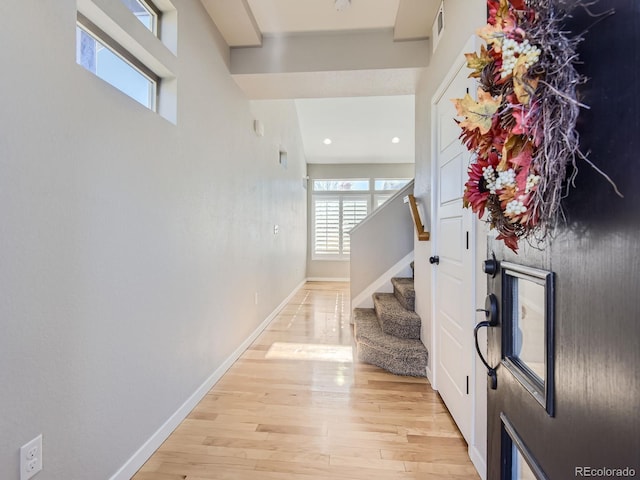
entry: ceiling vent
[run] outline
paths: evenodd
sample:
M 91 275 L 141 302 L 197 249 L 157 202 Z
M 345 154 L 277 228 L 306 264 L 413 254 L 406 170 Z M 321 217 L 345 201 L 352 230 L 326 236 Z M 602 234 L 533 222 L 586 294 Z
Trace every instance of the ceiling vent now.
M 445 26 L 444 11 L 444 0 L 440 3 L 434 22 L 432 26 L 432 52 L 435 52 L 438 44 L 440 40 L 443 35 Z

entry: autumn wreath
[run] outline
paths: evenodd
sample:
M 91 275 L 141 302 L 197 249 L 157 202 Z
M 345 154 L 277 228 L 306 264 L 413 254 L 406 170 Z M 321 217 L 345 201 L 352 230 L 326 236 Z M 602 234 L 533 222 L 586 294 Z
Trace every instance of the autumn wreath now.
M 516 253 L 519 239 L 542 241 L 554 227 L 560 212 L 560 203 L 577 170 L 575 161 L 580 158 L 592 163 L 579 151 L 579 138 L 575 127 L 580 108 L 584 106 L 577 100 L 576 89 L 585 79 L 574 69 L 578 59 L 576 48 L 581 36 L 568 37 L 561 27 L 567 15 L 549 0 L 488 0 L 489 16 L 487 25 L 476 32 L 486 43 L 478 53 L 466 53 L 467 65 L 472 71 L 470 77 L 477 78 L 479 85 L 476 100 L 468 94 L 463 98 L 453 100 L 461 120 L 456 120 L 462 129 L 460 137 L 468 149 L 476 155 L 468 170 L 468 180 L 465 185 L 464 204 L 481 218 L 487 210 L 490 226 L 499 232 L 498 238 Z M 566 179 L 568 165 L 572 166 L 570 178 Z

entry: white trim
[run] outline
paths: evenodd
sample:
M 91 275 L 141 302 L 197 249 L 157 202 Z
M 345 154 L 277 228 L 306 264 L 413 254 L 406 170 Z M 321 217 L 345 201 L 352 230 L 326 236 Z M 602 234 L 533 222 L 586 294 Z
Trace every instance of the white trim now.
M 247 349 L 299 290 L 303 287 L 308 280 L 304 279 L 249 336 L 196 390 L 164 423 L 125 463 L 109 480 L 129 480 L 151 456 L 187 416 L 209 391 L 221 378 L 234 363 Z
M 353 299 L 351 301 L 351 309 L 361 307 L 364 302 L 372 296 L 372 294 L 378 291 L 403 269 L 407 267 L 414 259 L 414 251 L 412 251 L 394 265 L 381 275 L 364 290 Z
M 351 278 L 347 277 L 308 277 L 305 281 L 314 282 L 349 282 Z
M 467 41 L 431 100 L 431 159 L 437 159 L 438 153 L 438 144 L 437 140 L 438 130 L 438 119 L 435 107 L 442 98 L 450 84 L 466 64 L 464 57 L 464 52 L 475 51 L 479 40 L 473 34 Z M 476 383 L 476 369 L 477 359 L 474 351 L 470 367 L 470 373 L 471 401 L 472 405 L 470 430 L 468 442 L 468 455 L 482 480 L 486 480 L 486 461 L 481 452 L 477 447 L 477 422 L 483 420 L 476 415 L 477 394 Z M 471 289 L 472 307 L 478 303 L 477 286 L 477 270 L 478 257 L 481 253 L 477 251 L 478 223 L 473 216 L 469 232 L 469 245 L 471 252 Z M 430 365 L 435 365 L 439 358 L 439 352 L 437 348 L 437 328 L 436 303 L 435 300 L 432 304 L 432 342 L 429 361 Z M 432 217 L 437 220 L 438 197 L 439 193 L 437 179 L 438 179 L 437 162 L 433 161 L 432 166 Z M 438 249 L 439 237 L 437 230 L 438 223 L 436 220 L 431 228 L 432 232 L 432 254 L 435 255 Z M 427 375 L 434 389 L 438 390 L 436 368 L 431 371 L 428 367 Z M 432 298 L 435 298 L 437 288 L 436 271 L 432 268 Z M 469 311 L 469 315 L 473 315 L 473 311 Z
M 466 65 L 465 52 L 475 51 L 477 36 L 471 35 L 460 52 L 456 57 L 449 70 L 432 97 L 430 105 L 431 113 L 431 163 L 432 173 L 431 211 L 433 221 L 431 227 L 431 255 L 437 255 L 439 237 L 437 217 L 439 192 L 438 185 L 439 174 L 437 170 L 438 146 L 437 138 L 438 132 L 438 123 L 437 112 L 435 107 L 441 99 L 449 86 L 457 75 Z M 436 301 L 431 301 L 431 345 L 429 350 L 430 364 L 435 365 L 439 358 L 439 352 L 437 346 L 437 330 Z M 432 300 L 436 298 L 437 285 L 436 268 L 431 268 L 431 283 L 432 287 L 431 296 Z M 430 380 L 433 388 L 437 391 L 437 369 L 433 368 Z M 475 277 L 472 284 L 472 289 L 475 289 Z
M 433 375 L 430 366 L 432 362 L 432 357 L 430 353 L 429 356 L 428 360 L 429 366 L 428 364 L 426 368 L 426 372 L 427 378 L 432 387 L 433 391 L 437 391 L 433 385 L 432 378 L 433 380 Z
M 482 480 L 486 480 L 487 467 L 481 453 L 475 446 L 469 445 L 468 452 L 469 456 L 481 479 Z

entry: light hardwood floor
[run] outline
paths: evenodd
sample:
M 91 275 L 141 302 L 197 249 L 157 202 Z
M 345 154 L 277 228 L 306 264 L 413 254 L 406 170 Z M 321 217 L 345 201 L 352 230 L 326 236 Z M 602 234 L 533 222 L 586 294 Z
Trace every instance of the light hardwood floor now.
M 254 343 L 222 378 L 133 478 L 137 480 L 272 479 L 303 480 L 358 479 L 479 479 L 466 453 L 467 447 L 441 400 L 425 379 L 395 376 L 375 367 L 353 361 L 352 331 L 349 321 L 349 283 L 309 282 L 295 296 Z

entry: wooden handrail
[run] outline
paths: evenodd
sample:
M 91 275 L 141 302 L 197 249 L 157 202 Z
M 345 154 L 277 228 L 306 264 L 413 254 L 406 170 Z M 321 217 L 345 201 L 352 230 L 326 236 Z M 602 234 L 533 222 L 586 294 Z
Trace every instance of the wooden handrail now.
M 415 225 L 418 238 L 419 241 L 426 241 L 430 240 L 430 233 L 424 230 L 424 226 L 420 218 L 419 212 L 415 198 L 412 194 L 409 194 L 407 198 L 408 198 L 410 206 L 411 212 Z

